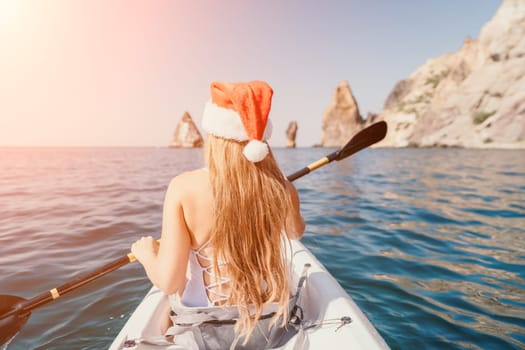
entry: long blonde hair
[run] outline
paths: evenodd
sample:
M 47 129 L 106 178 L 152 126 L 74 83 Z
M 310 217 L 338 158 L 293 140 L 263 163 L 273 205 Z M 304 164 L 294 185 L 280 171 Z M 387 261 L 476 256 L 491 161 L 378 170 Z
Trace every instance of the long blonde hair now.
M 235 329 L 248 339 L 262 313 L 263 304 L 274 301 L 280 305 L 271 324 L 276 324 L 280 315 L 284 326 L 288 309 L 289 290 L 286 265 L 282 243 L 286 217 L 292 208 L 292 204 L 284 176 L 279 169 L 271 151 L 261 162 L 253 163 L 247 160 L 242 152 L 246 142 L 238 142 L 208 135 L 206 142 L 206 160 L 209 171 L 214 200 L 214 222 L 212 236 L 216 273 L 221 274 L 218 267 L 218 259 L 227 262 L 227 276 L 231 279 L 230 298 L 227 304 L 239 306 L 239 318 Z

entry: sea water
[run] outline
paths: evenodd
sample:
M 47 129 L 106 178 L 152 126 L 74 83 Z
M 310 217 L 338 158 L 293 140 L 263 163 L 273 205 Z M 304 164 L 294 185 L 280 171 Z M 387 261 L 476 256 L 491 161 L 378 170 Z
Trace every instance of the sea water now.
M 346 160 L 328 165 L 296 181 L 307 228 L 303 241 L 336 278 L 369 318 L 392 349 L 517 349 L 525 347 L 525 151 L 438 149 L 366 149 Z M 180 150 L 153 148 L 0 148 L 0 293 L 30 298 L 127 253 L 132 242 L 142 235 L 159 236 L 163 197 L 169 180 L 179 173 L 203 166 L 201 150 Z M 150 287 L 142 267 L 135 263 L 122 268 L 36 311 L 10 345 L 8 349 L 106 349 Z M 276 158 L 287 175 L 333 151 L 321 148 L 275 149 Z

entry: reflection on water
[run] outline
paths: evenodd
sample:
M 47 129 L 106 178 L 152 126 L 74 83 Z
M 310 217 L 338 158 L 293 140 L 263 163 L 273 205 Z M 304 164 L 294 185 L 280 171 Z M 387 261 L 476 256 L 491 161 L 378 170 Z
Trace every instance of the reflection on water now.
M 348 162 L 339 163 L 328 173 L 319 186 L 323 196 L 313 200 L 321 208 L 309 214 L 315 233 L 344 235 L 337 245 L 333 243 L 334 237 L 312 236 L 306 237 L 315 246 L 330 247 L 329 253 L 320 248 L 315 252 L 345 286 L 361 306 L 371 310 L 368 314 L 393 348 L 525 348 L 525 242 L 523 238 L 525 225 L 525 151 L 434 150 L 372 150 L 362 154 Z M 305 193 L 319 196 L 313 189 Z M 321 204 L 328 197 L 333 202 Z
M 308 232 L 303 240 L 361 307 L 393 349 L 514 349 L 525 348 L 525 151 L 440 150 L 390 150 L 374 149 L 363 151 L 347 160 L 328 165 L 297 181 Z M 201 150 L 142 149 L 138 148 L 50 149 L 0 149 L 0 271 L 2 278 L 0 293 L 31 297 L 126 253 L 132 241 L 143 234 L 159 236 L 163 195 L 170 178 L 177 173 L 202 166 Z M 37 310 L 8 349 L 106 349 L 150 286 L 140 265 L 131 264 L 51 304 Z M 275 153 L 286 175 L 324 156 L 330 150 L 314 149 L 277 149 Z

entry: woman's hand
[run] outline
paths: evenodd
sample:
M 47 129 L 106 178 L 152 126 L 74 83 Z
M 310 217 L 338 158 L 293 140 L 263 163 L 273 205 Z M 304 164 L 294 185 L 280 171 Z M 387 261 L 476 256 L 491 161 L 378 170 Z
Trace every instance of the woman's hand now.
M 133 244 L 132 243 L 131 251 L 134 255 L 138 261 L 140 261 L 144 265 L 145 262 L 150 260 L 156 256 L 158 252 L 159 246 L 158 242 L 151 236 L 146 236 L 148 237 L 143 237 L 138 240 Z

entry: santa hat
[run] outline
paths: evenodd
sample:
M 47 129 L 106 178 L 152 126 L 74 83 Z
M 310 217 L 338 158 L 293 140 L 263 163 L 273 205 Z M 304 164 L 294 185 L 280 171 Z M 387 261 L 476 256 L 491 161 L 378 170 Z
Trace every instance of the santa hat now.
M 211 98 L 206 104 L 203 115 L 202 126 L 207 133 L 224 138 L 239 141 L 249 141 L 243 151 L 244 156 L 250 161 L 255 163 L 263 160 L 269 152 L 268 145 L 264 142 L 271 137 L 272 125 L 268 118 L 270 112 L 273 89 L 264 81 L 252 81 L 245 83 L 229 83 L 215 82 L 211 84 Z

